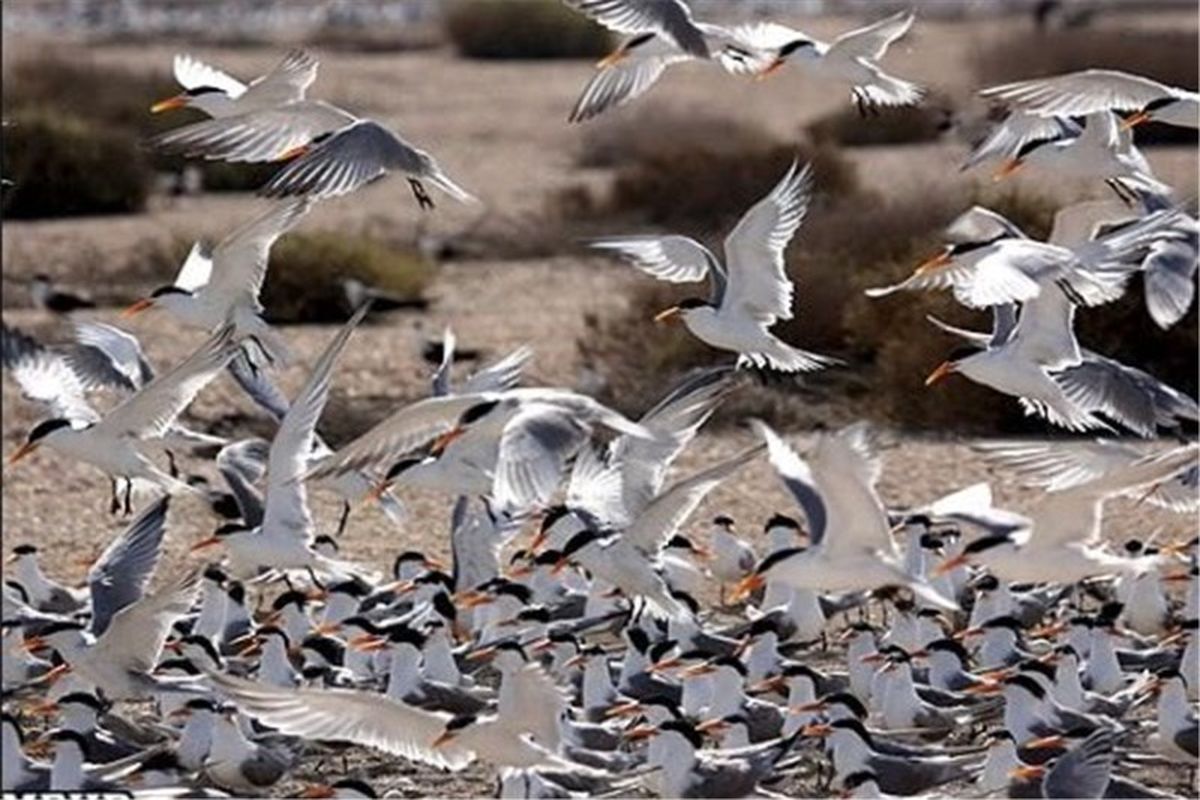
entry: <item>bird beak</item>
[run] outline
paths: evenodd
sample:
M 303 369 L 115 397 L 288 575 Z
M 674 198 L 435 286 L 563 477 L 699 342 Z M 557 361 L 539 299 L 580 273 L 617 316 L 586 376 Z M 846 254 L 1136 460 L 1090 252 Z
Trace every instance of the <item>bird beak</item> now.
M 300 798 L 332 798 L 336 796 L 336 791 L 332 786 L 322 784 L 307 787 L 297 796 Z
M 1005 161 L 996 171 L 993 175 L 993 181 L 1000 181 L 1017 171 L 1023 164 L 1023 160 L 1015 158 L 1010 158 Z
M 369 492 L 365 495 L 364 499 L 366 503 L 379 502 L 384 494 L 388 491 L 391 485 L 391 481 L 385 480 L 371 488 Z
M 741 580 L 735 587 L 730 597 L 730 602 L 738 602 L 749 596 L 755 591 L 765 585 L 766 580 L 761 574 L 754 573 Z
M 44 683 L 48 686 L 51 685 L 62 676 L 68 673 L 71 669 L 70 665 L 65 662 L 54 667 L 38 679 L 37 682 Z
M 913 275 L 921 275 L 936 271 L 945 267 L 951 263 L 952 259 L 949 251 L 943 250 L 937 254 L 928 258 L 917 266 L 914 271 Z
M 1028 633 L 1031 638 L 1048 638 L 1056 636 L 1066 629 L 1066 622 L 1059 621 L 1054 623 L 1036 628 Z
M 786 63 L 785 59 L 777 57 L 768 65 L 758 72 L 755 76 L 755 80 L 764 80 L 776 72 Z
M 832 730 L 831 726 L 825 723 L 812 723 L 804 726 L 801 730 L 801 735 L 806 736 L 823 737 L 829 735 Z
M 440 560 L 429 556 L 425 556 L 423 563 L 424 568 L 431 571 L 446 571 L 446 564 Z
M 670 658 L 658 661 L 651 665 L 646 671 L 652 674 L 657 674 L 662 673 L 679 666 L 683 662 L 677 657 Z
M 315 633 L 328 636 L 336 633 L 341 627 L 340 623 L 334 622 L 323 622 L 313 627 Z
M 965 694 L 978 695 L 989 695 L 998 694 L 1003 691 L 1003 684 L 993 681 L 989 681 L 970 686 L 963 690 Z
M 570 563 L 569 557 L 563 556 L 556 561 L 551 571 L 551 575 L 559 575 Z
M 188 99 L 187 94 L 181 94 L 159 101 L 153 104 L 150 109 L 151 113 L 156 114 L 175 109 L 186 107 Z
M 436 438 L 430 449 L 431 454 L 435 455 L 439 455 L 454 441 L 460 437 L 465 433 L 465 429 L 461 426 L 457 426 Z
M 122 319 L 127 319 L 151 308 L 154 304 L 154 300 L 149 298 L 142 298 L 125 308 L 118 316 Z
M 1023 781 L 1028 781 L 1040 779 L 1045 773 L 1045 767 L 1040 765 L 1019 765 L 1011 770 L 1009 774 L 1012 778 Z
M 639 725 L 623 733 L 623 738 L 629 741 L 648 739 L 658 734 L 658 730 L 655 726 L 647 725 Z
M 432 749 L 439 749 L 447 745 L 452 742 L 456 735 L 453 731 L 443 731 L 431 744 Z
M 534 537 L 529 546 L 528 550 L 531 555 L 536 555 L 544 544 L 549 535 L 545 530 L 540 530 Z
M 701 722 L 695 726 L 696 731 L 714 737 L 723 733 L 731 727 L 729 723 L 719 717 Z
M 544 637 L 537 641 L 531 646 L 530 651 L 534 653 L 541 653 L 550 651 L 553 648 L 554 644 L 548 637 Z
M 693 665 L 683 670 L 680 674 L 685 677 L 696 677 L 713 673 L 717 669 L 711 663 L 705 662 Z
M 613 706 L 605 710 L 602 715 L 606 718 L 612 718 L 633 716 L 639 712 L 641 708 L 641 704 L 636 701 L 627 701 Z
M 746 691 L 753 694 L 763 693 L 771 691 L 780 691 L 785 687 L 786 681 L 782 675 L 777 675 L 762 680 L 750 685 Z
M 237 652 L 238 656 L 244 657 L 256 654 L 261 651 L 261 640 L 252 635 L 247 637 L 241 637 L 248 639 L 245 646 Z
M 466 660 L 471 661 L 489 661 L 494 657 L 496 650 L 496 646 L 489 646 L 473 651 L 466 656 Z
M 170 712 L 167 716 L 171 719 L 185 719 L 191 717 L 191 710 L 186 707 L 179 707 Z
M 50 740 L 46 739 L 40 739 L 29 744 L 25 749 L 28 754 L 36 758 L 40 758 L 44 759 L 48 757 L 52 751 L 52 746 Z
M 614 51 L 600 60 L 595 65 L 597 69 L 605 69 L 616 65 L 627 57 L 628 51 L 622 47 Z
M 565 668 L 570 669 L 583 666 L 586 660 L 586 655 L 581 653 L 574 656 L 567 660 L 563 665 Z
M 526 563 L 511 567 L 508 571 L 509 578 L 522 578 L 528 576 L 533 572 L 533 568 Z
M 305 154 L 311 149 L 311 145 L 306 144 L 290 148 L 279 155 L 275 160 L 277 162 L 289 161 Z
M 863 656 L 859 658 L 860 663 L 869 664 L 875 664 L 880 663 L 886 660 L 886 656 L 879 652 L 875 652 Z
M 935 384 L 939 382 L 955 372 L 955 367 L 953 362 L 949 361 L 943 361 L 928 375 L 924 382 L 927 387 Z M 947 562 L 943 562 L 942 566 L 944 567 Z M 952 569 L 952 566 L 947 569 Z M 955 558 L 962 558 L 960 556 Z
M 796 706 L 792 706 L 788 709 L 790 713 L 811 713 L 825 710 L 828 704 L 822 700 L 818 700 Z
M 31 706 L 27 709 L 28 713 L 34 716 L 48 717 L 58 712 L 58 704 L 52 700 L 46 700 Z
M 455 599 L 463 608 L 473 608 L 493 602 L 494 598 L 487 593 L 474 590 L 468 590 L 457 595 Z
M 979 627 L 971 627 L 954 633 L 951 638 L 958 640 L 964 640 L 970 637 L 982 635 L 983 629 Z
M 14 465 L 38 449 L 41 443 L 33 442 L 27 442 L 19 447 L 8 459 L 8 466 Z
M 714 554 L 712 550 L 702 545 L 693 545 L 693 552 L 696 557 L 703 561 L 709 562 L 714 559 Z
M 371 634 L 363 634 L 354 638 L 349 642 L 349 646 L 357 652 L 374 652 L 382 650 L 387 647 L 387 639 Z
M 30 636 L 25 639 L 22 646 L 25 651 L 29 653 L 35 653 L 47 648 L 47 642 L 41 636 Z
M 933 568 L 931 575 L 934 577 L 938 577 L 947 573 L 961 566 L 970 564 L 969 559 L 965 554 L 958 554 L 944 560 Z M 940 380 L 942 376 L 941 371 L 945 368 L 945 374 L 949 374 L 953 369 L 948 367 L 949 362 L 944 362 L 926 381 L 927 386 L 933 381 Z
M 1022 749 L 1042 749 L 1046 748 L 1055 749 L 1065 749 L 1067 745 L 1064 737 L 1060 735 L 1048 735 L 1028 742 L 1022 746 Z
M 384 585 L 380 589 L 381 592 L 391 592 L 397 594 L 405 594 L 414 590 L 416 585 L 415 581 L 409 580 L 397 580 Z
M 1002 667 L 976 673 L 976 677 L 985 680 L 983 681 L 995 682 L 1015 674 L 1018 670 L 1014 667 Z
M 676 318 L 682 313 L 682 309 L 677 306 L 673 306 L 658 313 L 652 320 L 656 323 L 664 323 L 672 320 Z
M 1130 116 L 1123 121 L 1121 125 L 1121 130 L 1128 130 L 1133 128 L 1150 120 L 1151 118 L 1150 114 L 1145 111 L 1139 111 Z
M 220 537 L 213 536 L 202 540 L 189 548 L 189 552 L 194 552 L 221 544 L 221 540 Z

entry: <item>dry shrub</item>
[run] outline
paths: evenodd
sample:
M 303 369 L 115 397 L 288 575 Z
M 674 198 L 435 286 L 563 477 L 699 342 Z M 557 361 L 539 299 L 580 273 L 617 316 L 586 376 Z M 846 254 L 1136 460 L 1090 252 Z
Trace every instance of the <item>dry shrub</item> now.
M 262 301 L 269 319 L 278 322 L 299 323 L 331 322 L 345 319 L 349 310 L 342 286 L 342 280 L 353 278 L 402 299 L 419 299 L 433 276 L 431 267 L 418 255 L 361 235 L 329 231 L 291 233 L 280 239 L 272 250 L 270 267 L 263 290 Z
M 437 25 L 415 24 L 379 27 L 335 22 L 328 22 L 305 36 L 305 45 L 323 51 L 335 51 L 361 53 L 387 53 L 412 52 L 437 48 L 444 43 L 443 32 Z
M 444 18 L 446 36 L 462 56 L 485 59 L 543 59 L 592 58 L 605 55 L 609 50 L 613 41 L 606 30 L 556 0 L 458 0 L 449 7 Z
M 4 193 L 4 213 L 11 218 L 33 218 L 137 212 L 144 209 L 154 175 L 144 155 L 132 140 L 119 129 L 93 123 L 70 114 L 22 111 L 9 118 L 13 124 L 4 133 L 4 176 L 14 183 Z
M 945 97 L 927 97 L 920 106 L 881 109 L 878 115 L 865 121 L 855 108 L 843 106 L 812 122 L 806 128 L 809 136 L 814 142 L 838 144 L 844 146 L 869 146 L 907 144 L 936 141 L 949 129 L 952 107 Z
M 986 86 L 1095 68 L 1113 69 L 1146 76 L 1167 84 L 1195 90 L 1198 84 L 1196 64 L 1200 57 L 1195 30 L 1149 30 L 1089 28 L 1044 31 L 1032 33 L 1024 29 L 972 50 L 972 67 L 979 86 Z M 1152 123 L 1138 127 L 1138 144 L 1197 143 L 1195 130 Z

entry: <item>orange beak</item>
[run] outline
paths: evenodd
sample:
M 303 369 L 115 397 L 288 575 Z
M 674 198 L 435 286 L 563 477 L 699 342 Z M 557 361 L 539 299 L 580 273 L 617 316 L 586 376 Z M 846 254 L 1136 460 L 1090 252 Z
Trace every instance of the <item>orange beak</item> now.
M 245 647 L 244 647 L 238 651 L 238 655 L 243 657 L 256 654 L 262 650 L 261 641 L 256 637 L 251 636 L 248 640 Z
M 389 490 L 392 482 L 384 480 L 373 487 L 364 497 L 364 502 L 368 503 L 375 502 L 379 502 L 384 494 Z
M 655 726 L 647 725 L 640 725 L 627 731 L 623 734 L 623 738 L 629 741 L 634 741 L 648 739 L 658 734 L 658 730 Z
M 970 637 L 982 635 L 983 629 L 979 627 L 972 627 L 954 633 L 951 638 L 962 641 Z
M 1021 747 L 1024 749 L 1043 749 L 1047 748 L 1056 749 L 1066 749 L 1066 741 L 1064 737 L 1060 735 L 1049 735 L 1028 742 Z
M 993 175 L 993 181 L 997 182 L 1009 176 L 1018 170 L 1023 164 L 1022 159 L 1010 158 L 1005 161 L 996 171 Z
M 332 622 L 323 622 L 313 627 L 314 632 L 323 635 L 327 636 L 337 632 L 341 627 L 340 623 Z
M 492 646 L 488 646 L 470 653 L 466 656 L 466 660 L 471 661 L 487 661 L 492 659 L 496 651 L 496 647 Z
M 980 695 L 989 695 L 998 694 L 1003 691 L 1003 684 L 991 681 L 983 683 L 977 684 L 970 686 L 963 690 L 965 694 Z
M 469 590 L 466 592 L 462 593 L 456 597 L 456 601 L 460 603 L 464 608 L 472 608 L 492 603 L 494 599 L 490 594 L 473 590 Z
M 673 657 L 658 661 L 651 665 L 646 671 L 652 674 L 657 674 L 665 672 L 681 665 L 682 661 L 677 657 Z
M 712 550 L 702 545 L 693 545 L 693 554 L 699 559 L 703 561 L 709 562 L 714 559 L 714 554 Z
M 1067 626 L 1065 622 L 1060 621 L 1054 623 L 1036 628 L 1029 632 L 1029 637 L 1034 638 L 1048 638 L 1056 636 L 1066 629 Z
M 28 456 L 38 449 L 40 443 L 29 443 L 27 442 L 19 447 L 8 459 L 8 466 L 14 465 Z
M 61 677 L 69 672 L 71 668 L 70 665 L 65 662 L 54 667 L 38 679 L 39 682 L 51 685 Z
M 144 311 L 149 309 L 154 305 L 154 301 L 149 298 L 142 298 L 127 307 L 120 313 L 119 317 L 123 319 L 128 319 Z
M 933 568 L 931 574 L 935 577 L 943 575 L 959 567 L 970 563 L 968 557 L 964 554 L 961 554 L 945 559 Z M 934 375 L 937 375 L 937 370 L 930 378 L 934 380 Z M 942 376 L 938 375 L 936 379 L 940 380 Z M 953 370 L 946 370 L 947 375 Z M 938 370 L 947 365 L 943 364 Z M 925 382 L 929 384 L 930 380 Z
M 818 700 L 796 706 L 792 706 L 788 709 L 790 713 L 811 713 L 825 710 L 827 706 L 826 702 L 821 700 Z
M 785 679 L 780 675 L 776 675 L 762 680 L 750 685 L 746 690 L 750 693 L 763 693 L 771 691 L 778 691 L 783 689 L 785 685 Z
M 781 58 L 775 58 L 771 63 L 761 70 L 755 75 L 755 80 L 764 80 L 779 70 L 785 63 L 785 59 Z
M 567 660 L 563 665 L 566 668 L 571 669 L 583 666 L 586 660 L 586 655 L 582 654 L 578 654 Z
M 716 667 L 707 662 L 701 662 L 685 669 L 680 673 L 685 677 L 696 677 L 710 674 L 716 671 Z
M 765 585 L 766 579 L 761 575 L 757 573 L 753 573 L 737 583 L 730 597 L 730 602 L 738 602 L 749 596 L 755 591 Z
M 460 437 L 465 433 L 465 429 L 457 425 L 456 427 L 439 436 L 432 444 L 430 451 L 433 455 L 439 455 L 454 441 Z
M 312 148 L 308 143 L 287 149 L 274 160 L 277 162 L 289 161 L 305 154 Z
M 24 640 L 22 647 L 26 652 L 33 653 L 46 649 L 48 645 L 46 641 L 41 636 L 30 636 Z
M 927 377 L 924 382 L 927 387 L 935 384 L 939 382 L 955 372 L 955 367 L 952 361 L 944 361 L 935 368 Z
M 551 571 L 551 575 L 559 575 L 570 563 L 569 558 L 564 556 L 559 558 L 555 563 Z
M 326 785 L 313 785 L 303 790 L 298 796 L 300 798 L 332 798 L 336 796 L 336 791 L 332 786 Z
M 677 306 L 673 306 L 658 313 L 652 320 L 656 323 L 663 323 L 676 319 L 683 311 Z
M 641 704 L 635 701 L 628 701 L 613 706 L 604 711 L 603 716 L 606 718 L 625 717 L 632 716 L 641 710 Z
M 455 733 L 450 731 L 443 731 L 431 744 L 432 749 L 439 749 L 449 744 L 455 737 Z
M 1012 778 L 1023 781 L 1030 781 L 1040 779 L 1044 775 L 1046 770 L 1044 766 L 1038 765 L 1019 765 L 1011 770 L 1009 774 Z
M 1149 113 L 1145 111 L 1139 111 L 1124 120 L 1121 125 L 1121 130 L 1128 130 L 1146 122 L 1150 121 L 1151 117 Z
M 701 722 L 694 727 L 698 732 L 712 736 L 719 735 L 729 728 L 731 724 L 720 718 L 716 718 Z
M 171 110 L 182 108 L 187 106 L 187 94 L 180 94 L 160 101 L 153 104 L 150 109 L 151 113 L 156 114 Z
M 548 536 L 548 532 L 540 530 L 534 537 L 529 546 L 529 553 L 532 555 L 536 555 L 544 544 Z
M 220 537 L 213 536 L 202 540 L 189 548 L 189 552 L 195 552 L 221 544 L 221 540 Z
M 611 67 L 617 64 L 626 58 L 628 54 L 627 50 L 623 47 L 614 51 L 600 60 L 595 65 L 597 69 L 603 69 Z
M 357 652 L 376 652 L 385 649 L 387 645 L 387 639 L 370 634 L 364 634 L 353 638 L 348 645 Z
M 948 251 L 944 250 L 937 254 L 928 258 L 919 264 L 914 271 L 914 275 L 921 275 L 941 269 L 951 263 L 952 259 Z
M 812 723 L 804 726 L 801 730 L 801 735 L 806 736 L 823 737 L 829 735 L 832 730 L 831 726 L 825 723 Z

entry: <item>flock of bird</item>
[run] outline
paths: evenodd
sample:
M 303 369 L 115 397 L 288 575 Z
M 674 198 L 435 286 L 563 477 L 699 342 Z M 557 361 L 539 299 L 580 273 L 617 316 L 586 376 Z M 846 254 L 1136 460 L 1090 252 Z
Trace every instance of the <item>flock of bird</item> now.
M 1198 127 L 1197 94 L 1102 69 L 986 89 L 1012 109 L 966 163 L 1000 159 L 999 177 L 1026 165 L 1108 181 L 1118 198 L 1064 208 L 1047 243 L 986 208 L 971 208 L 946 230 L 946 246 L 900 283 L 868 294 L 950 289 L 961 304 L 994 312 L 990 333 L 930 321 L 967 342 L 928 377 L 931 384 L 954 372 L 1019 399 L 1028 412 L 1073 431 L 1175 432 L 1185 443 L 1148 448 L 1088 438 L 978 444 L 979 452 L 1040 495 L 1025 515 L 995 507 L 985 482 L 913 507 L 889 506 L 877 489 L 882 466 L 875 437 L 863 423 L 786 439 L 752 419 L 757 444 L 683 478 L 673 464 L 750 370 L 810 371 L 838 362 L 784 343 L 769 329 L 792 316 L 794 288 L 783 258 L 814 193 L 812 171 L 795 163 L 725 238 L 723 258 L 685 235 L 613 236 L 591 242 L 661 281 L 710 283 L 710 293 L 661 312 L 737 362 L 689 374 L 636 419 L 570 389 L 519 386 L 532 352 L 524 347 L 456 381 L 453 335 L 448 330 L 428 397 L 402 406 L 337 450 L 316 433 L 340 359 L 371 302 L 334 334 L 290 400 L 271 377 L 290 357 L 284 336 L 265 322 L 259 297 L 273 244 L 323 199 L 349 193 L 391 171 L 406 176 L 421 207 L 434 206 L 426 184 L 459 201 L 473 200 L 431 157 L 383 125 L 308 96 L 318 61 L 298 51 L 249 84 L 186 55 L 174 61 L 182 92 L 151 109 L 194 108 L 209 117 L 152 138 L 159 150 L 233 162 L 287 161 L 261 192 L 274 201 L 213 247 L 197 243 L 172 284 L 155 289 L 121 316 L 155 311 L 208 337 L 188 358 L 162 369 L 151 365 L 133 332 L 98 320 L 75 321 L 72 341 L 48 344 L 5 325 L 3 364 L 26 398 L 50 412 L 9 459 L 10 466 L 38 451 L 95 467 L 111 480 L 111 510 L 133 520 L 90 565 L 84 587 L 63 586 L 44 572 L 35 543 L 13 546 L 3 597 L 3 790 L 122 790 L 145 796 L 248 796 L 294 790 L 308 797 L 376 797 L 395 768 L 367 769 L 346 742 L 443 771 L 488 764 L 500 797 L 918 796 L 1169 797 L 1130 776 L 1155 775 L 1160 787 L 1196 777 L 1199 672 L 1197 540 L 1157 542 L 1154 531 L 1126 531 L 1122 550 L 1101 532 L 1105 502 L 1118 496 L 1192 515 L 1200 504 L 1197 449 L 1181 431 L 1198 417 L 1196 401 L 1144 372 L 1079 346 L 1075 310 L 1113 301 L 1140 274 L 1150 315 L 1163 329 L 1179 322 L 1194 301 L 1198 222 L 1151 173 L 1128 132 L 1144 120 Z M 846 85 L 860 111 L 919 102 L 923 90 L 879 66 L 889 45 L 909 31 L 914 15 L 903 12 L 825 43 L 774 22 L 726 28 L 694 20 L 683 0 L 565 0 L 628 40 L 600 64 L 569 117 L 582 122 L 644 94 L 671 63 L 697 60 L 763 78 L 791 63 L 814 79 Z M 376 502 L 404 534 L 403 492 L 420 487 L 454 498 L 449 567 L 418 549 L 400 553 L 386 572 L 338 553 L 352 507 Z M 768 511 L 761 548 L 749 544 L 728 515 L 714 518 L 706 542 L 680 532 L 712 489 L 762 457 L 777 474 L 789 503 Z M 273 440 L 230 440 L 183 426 L 179 415 L 218 376 L 229 374 L 277 425 Z M 171 503 L 203 503 L 221 523 L 189 549 L 217 555 L 210 563 L 156 578 Z M 310 487 L 344 502 L 336 535 L 321 534 L 308 506 Z M 224 489 L 181 471 L 181 462 L 213 453 Z M 81 305 L 42 279 L 34 300 L 65 311 Z

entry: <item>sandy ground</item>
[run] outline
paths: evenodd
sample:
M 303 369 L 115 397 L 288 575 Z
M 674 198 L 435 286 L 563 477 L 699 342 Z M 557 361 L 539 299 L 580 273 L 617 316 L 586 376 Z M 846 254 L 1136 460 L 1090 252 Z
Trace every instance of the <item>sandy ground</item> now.
M 430 224 L 435 231 L 451 233 L 485 212 L 536 224 L 554 190 L 586 180 L 604 181 L 607 174 L 573 167 L 580 131 L 562 122 L 591 69 L 580 63 L 473 63 L 437 51 L 395 55 L 331 55 L 323 58 L 317 94 L 383 120 L 435 151 L 447 170 L 482 197 L 486 212 L 441 204 Z M 575 386 L 582 378 L 576 345 L 585 315 L 617 308 L 637 279 L 630 271 L 596 260 L 562 257 L 527 261 L 474 261 L 441 265 L 431 293 L 433 309 L 424 315 L 397 314 L 359 330 L 337 373 L 326 426 L 336 441 L 363 430 L 390 409 L 425 392 L 427 369 L 416 354 L 422 341 L 452 323 L 463 345 L 482 347 L 493 357 L 526 342 L 536 349 L 529 382 Z M 66 323 L 25 309 L 24 280 L 37 271 L 49 272 L 77 287 L 103 287 L 107 268 L 144 239 L 221 234 L 261 201 L 228 195 L 157 201 L 149 213 L 138 216 L 4 224 L 5 321 L 53 342 L 70 335 Z M 124 524 L 107 514 L 108 482 L 93 470 L 43 453 L 4 474 L 3 529 L 6 549 L 25 540 L 40 544 L 49 573 L 71 583 L 83 578 L 86 563 Z M 961 442 L 904 438 L 885 432 L 883 496 L 892 505 L 916 505 L 981 479 L 991 482 L 1001 505 L 1024 511 L 1037 499 L 1006 475 L 993 471 Z M 404 526 L 393 526 L 374 508 L 356 509 L 343 540 L 343 555 L 387 569 L 394 554 L 415 546 L 446 557 L 449 499 L 423 494 L 405 495 L 410 514 Z M 940 21 L 920 26 L 887 60 L 896 72 L 965 97 L 970 76 L 961 69 L 964 55 L 1010 23 L 983 23 L 969 29 Z M 728 512 L 751 540 L 774 512 L 796 513 L 768 465 L 756 462 L 711 494 L 684 530 L 705 541 L 708 518 Z M 350 197 L 319 205 L 305 228 L 369 226 L 398 238 L 416 235 L 418 213 L 404 181 L 386 179 Z M 945 167 L 963 154 L 963 144 L 952 141 L 932 145 L 851 150 L 867 183 L 884 191 L 916 181 L 935 191 L 963 178 Z M 739 91 L 732 112 L 755 118 L 781 137 L 792 137 L 804 122 L 831 109 L 845 98 L 790 75 Z M 405 796 L 487 793 L 489 772 L 477 768 L 458 776 L 443 776 L 359 752 L 353 762 Z M 222 376 L 189 409 L 187 421 L 232 437 L 271 431 L 229 379 Z M 1155 535 L 1164 540 L 1194 534 L 1196 520 L 1117 500 L 1106 517 L 1106 532 L 1114 539 Z M 675 69 L 640 105 L 711 106 L 717 93 L 743 86 L 700 67 Z M 181 498 L 172 506 L 165 574 L 185 563 L 187 545 L 210 533 L 217 521 L 196 500 Z M 133 324 L 155 364 L 170 364 L 196 346 L 202 338 L 151 315 Z M 279 377 L 289 393 L 297 387 L 333 329 L 303 325 L 282 330 L 298 359 Z M 753 442 L 747 431 L 734 430 L 703 435 L 680 461 L 677 475 L 705 466 Z M 1146 153 L 1159 175 L 1193 196 L 1198 154 L 1189 148 L 1159 148 Z M 176 48 L 150 45 L 93 48 L 88 55 L 100 60 L 165 71 Z M 278 57 L 272 50 L 204 48 L 194 53 L 241 75 L 258 75 Z M 5 453 L 15 448 L 39 415 L 4 381 L 3 436 Z M 312 496 L 320 531 L 331 530 L 338 510 L 330 496 L 319 490 Z M 823 18 L 805 26 L 818 36 L 850 27 L 851 20 Z M 33 44 L 4 37 L 4 64 Z M 185 469 L 214 477 L 211 465 L 188 459 Z M 90 269 L 78 270 L 80 251 L 89 255 Z M 116 311 L 103 309 L 95 318 L 112 321 Z M 1066 197 L 1079 187 L 1055 186 Z M 1038 175 L 1018 177 L 1046 186 Z M 325 764 L 337 776 L 337 759 Z

